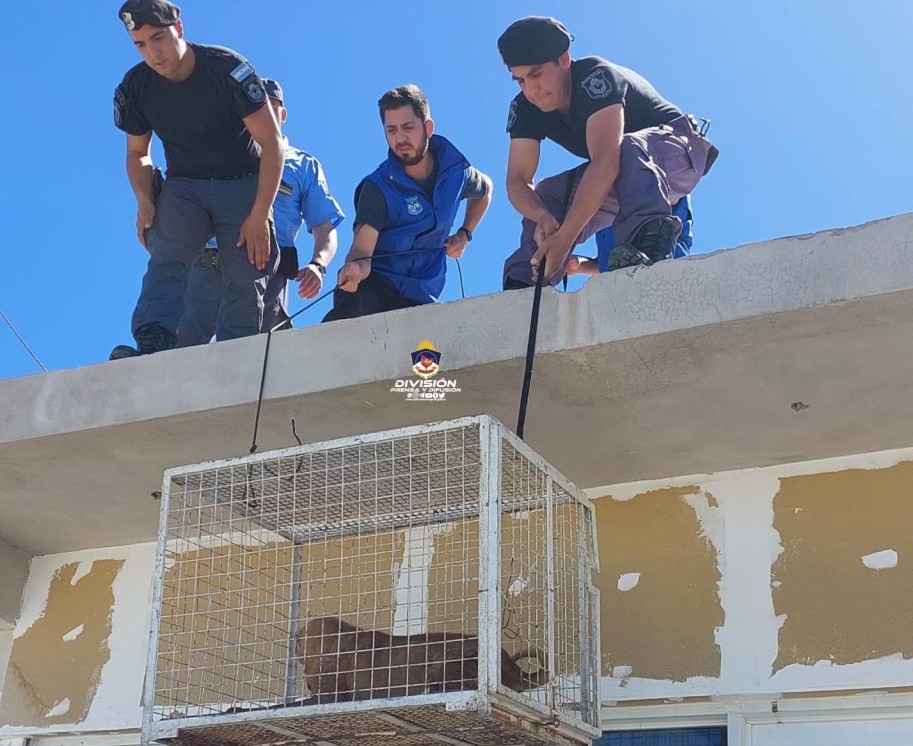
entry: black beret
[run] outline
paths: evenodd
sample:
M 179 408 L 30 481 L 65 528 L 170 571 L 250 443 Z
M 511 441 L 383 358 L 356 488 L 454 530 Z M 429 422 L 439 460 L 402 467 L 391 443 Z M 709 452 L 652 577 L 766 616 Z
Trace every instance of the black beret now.
M 277 100 L 279 103 L 284 105 L 284 97 L 282 89 L 279 83 L 272 79 L 266 78 L 262 78 L 262 82 L 269 98 Z
M 503 61 L 508 67 L 540 64 L 558 59 L 568 49 L 573 38 L 564 25 L 555 18 L 543 16 L 528 16 L 512 23 L 498 39 L 498 48 Z
M 129 32 L 140 27 L 145 24 L 157 26 L 173 26 L 180 16 L 180 8 L 167 0 L 126 0 L 118 12 L 118 16 Z

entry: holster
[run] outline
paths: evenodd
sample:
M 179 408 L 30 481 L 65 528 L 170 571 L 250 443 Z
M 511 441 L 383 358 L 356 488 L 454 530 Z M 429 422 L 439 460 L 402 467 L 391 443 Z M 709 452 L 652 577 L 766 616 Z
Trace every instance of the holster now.
M 164 182 L 164 178 L 160 167 L 153 167 L 152 188 L 152 193 L 153 203 L 157 202 L 158 197 L 161 193 Z
M 297 275 L 299 270 L 298 259 L 298 255 L 296 247 L 292 246 L 290 247 L 280 247 L 280 258 L 277 273 L 289 280 L 293 280 Z

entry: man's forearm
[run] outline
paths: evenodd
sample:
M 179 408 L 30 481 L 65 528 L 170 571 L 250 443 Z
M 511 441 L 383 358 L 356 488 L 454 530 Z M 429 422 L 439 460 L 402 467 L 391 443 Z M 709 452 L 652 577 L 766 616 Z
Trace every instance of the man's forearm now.
M 257 193 L 250 214 L 266 219 L 277 193 L 284 163 L 284 156 L 278 136 L 274 141 L 270 139 L 265 146 L 261 148 L 261 157 Z
M 568 210 L 564 221 L 559 230 L 563 231 L 568 238 L 575 240 L 582 230 L 604 202 L 613 186 L 618 174 L 618 168 L 610 164 L 602 164 L 591 162 L 586 168 L 579 182 L 572 202 Z
M 367 224 L 357 224 L 354 229 L 354 236 L 353 241 L 345 260 L 347 262 L 374 257 L 373 256 L 376 246 L 376 241 L 366 241 L 360 240 L 359 234 L 367 228 Z
M 534 190 L 531 184 L 515 180 L 508 180 L 507 186 L 509 202 L 525 217 L 535 222 L 539 222 L 545 214 L 550 214 Z
M 126 160 L 126 170 L 129 181 L 139 204 L 153 202 L 153 167 L 151 158 L 147 155 L 141 156 L 128 153 Z
M 327 222 L 315 227 L 313 231 L 314 243 L 313 255 L 311 261 L 320 263 L 324 267 L 328 267 L 337 250 L 337 233 L 331 222 Z
M 491 202 L 492 196 L 491 187 L 489 191 L 482 197 L 467 200 L 467 202 L 463 225 L 469 232 L 474 232 L 487 212 Z

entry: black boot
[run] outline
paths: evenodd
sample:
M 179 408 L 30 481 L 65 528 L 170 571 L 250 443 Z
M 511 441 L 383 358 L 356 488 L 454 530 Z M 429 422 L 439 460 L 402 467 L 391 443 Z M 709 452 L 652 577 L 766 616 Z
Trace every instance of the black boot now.
M 137 342 L 137 348 L 126 345 L 117 345 L 109 355 L 109 360 L 115 360 L 158 352 L 175 348 L 177 344 L 177 339 L 175 335 L 163 326 L 157 323 L 151 323 L 138 328 L 134 336 Z
M 612 269 L 619 269 L 630 266 L 639 265 L 649 266 L 656 262 L 673 257 L 676 243 L 681 230 L 681 222 L 671 215 L 653 219 L 643 224 L 628 242 L 616 246 L 611 255 L 610 262 Z

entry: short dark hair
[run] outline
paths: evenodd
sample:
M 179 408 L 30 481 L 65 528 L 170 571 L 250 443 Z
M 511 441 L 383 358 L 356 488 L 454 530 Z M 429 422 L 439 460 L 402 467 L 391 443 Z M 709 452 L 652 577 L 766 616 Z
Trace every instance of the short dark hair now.
M 388 90 L 378 101 L 379 110 L 381 121 L 384 122 L 385 111 L 410 106 L 417 117 L 424 123 L 430 118 L 430 107 L 426 97 L 419 87 L 414 84 L 408 84 Z

